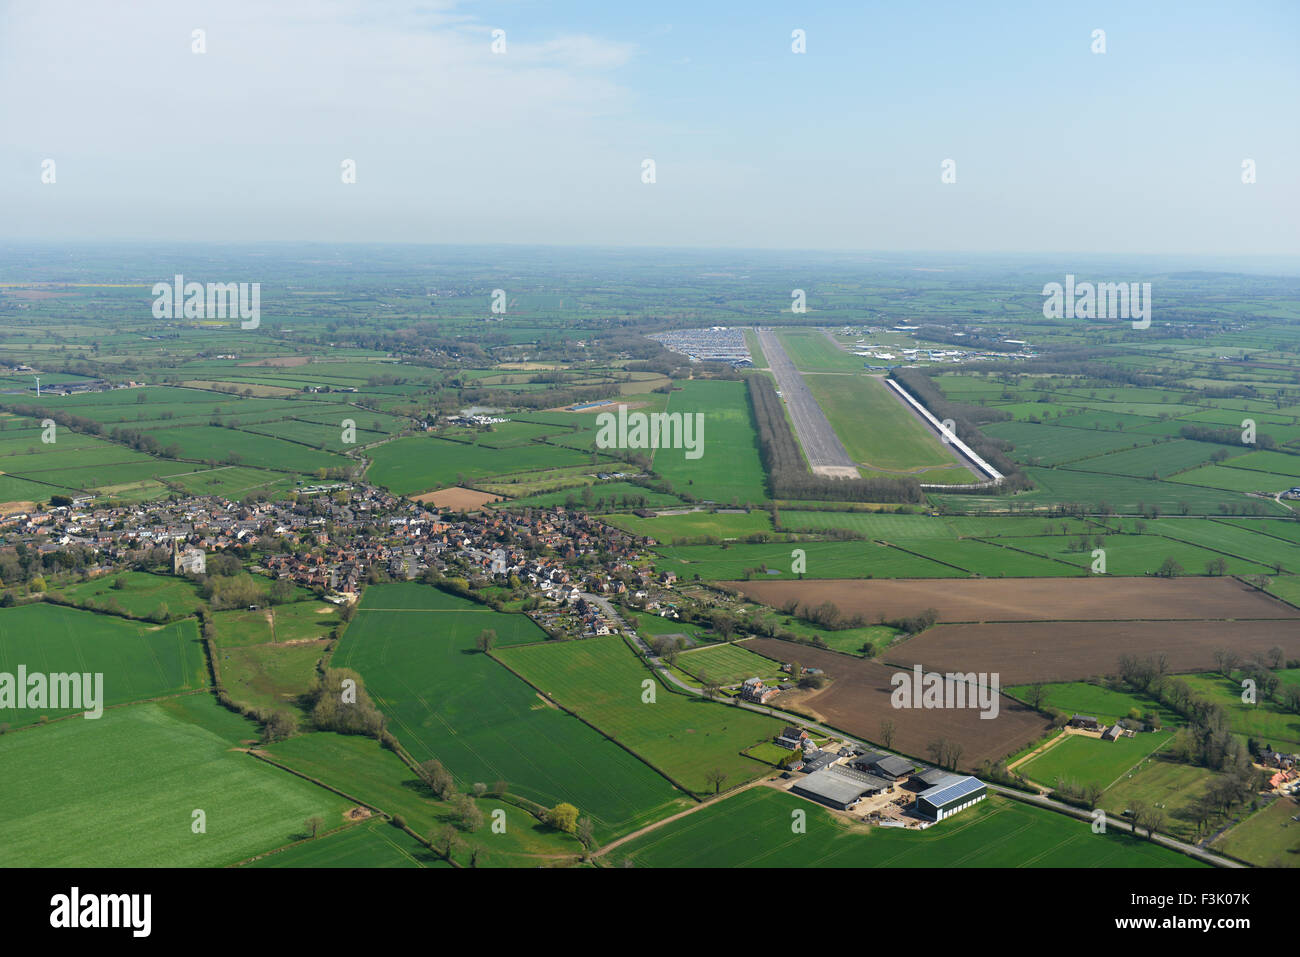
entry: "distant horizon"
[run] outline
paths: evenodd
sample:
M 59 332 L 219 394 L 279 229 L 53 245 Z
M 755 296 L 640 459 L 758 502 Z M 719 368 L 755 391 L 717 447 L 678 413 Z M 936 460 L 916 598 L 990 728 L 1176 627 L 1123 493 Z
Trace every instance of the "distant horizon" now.
M 806 10 L 772 2 L 702 4 L 665 0 L 648 8 L 570 0 L 527 6 L 507 0 L 341 0 L 263 4 L 250 0 L 139 0 L 126 7 L 71 0 L 31 4 L 0 0 L 0 238 L 16 242 L 321 242 L 840 252 L 863 255 L 873 249 L 1071 256 L 1300 257 L 1300 126 L 1287 120 L 1300 100 L 1300 6 L 1268 0 L 1243 15 L 1211 3 L 1009 3 L 992 12 L 945 0 L 903 6 L 830 4 Z

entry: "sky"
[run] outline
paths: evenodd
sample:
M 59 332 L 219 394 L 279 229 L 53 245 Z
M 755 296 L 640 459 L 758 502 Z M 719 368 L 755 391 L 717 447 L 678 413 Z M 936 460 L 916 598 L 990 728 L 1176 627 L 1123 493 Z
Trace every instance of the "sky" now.
M 410 2 L 406 0 L 132 0 L 128 3 L 0 0 L 0 241 L 301 241 L 1079 253 L 1300 257 L 1300 4 L 824 2 Z M 792 52 L 794 30 L 804 30 L 806 53 Z M 1242 183 L 1244 160 L 1254 161 L 1255 183 Z M 346 160 L 355 162 L 355 183 L 342 182 Z M 1104 30 L 1105 53 L 1093 52 L 1095 30 Z M 194 53 L 194 30 L 203 30 L 204 53 Z M 645 160 L 654 162 L 654 183 L 643 182 Z M 948 159 L 956 181 L 942 181 Z

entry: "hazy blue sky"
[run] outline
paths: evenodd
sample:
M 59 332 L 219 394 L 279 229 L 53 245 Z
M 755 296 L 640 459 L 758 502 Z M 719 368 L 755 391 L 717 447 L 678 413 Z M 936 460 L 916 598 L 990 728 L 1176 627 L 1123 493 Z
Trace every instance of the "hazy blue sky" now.
M 0 239 L 291 240 L 599 244 L 1300 256 L 1300 3 L 1045 3 L 537 2 L 383 2 L 379 0 L 132 0 L 125 2 L 0 2 Z M 791 53 L 791 31 L 806 30 L 807 53 Z M 357 161 L 357 183 L 341 183 L 342 160 Z M 1244 158 L 1257 162 L 1257 183 L 1240 182 Z M 957 183 L 941 183 L 941 162 L 955 159 Z M 1105 29 L 1107 53 L 1092 54 L 1092 30 Z M 206 30 L 206 54 L 190 52 L 195 28 Z M 640 182 L 645 158 L 656 161 L 656 184 Z M 492 30 L 506 30 L 506 53 L 492 53 Z M 56 184 L 40 182 L 45 159 L 56 161 Z

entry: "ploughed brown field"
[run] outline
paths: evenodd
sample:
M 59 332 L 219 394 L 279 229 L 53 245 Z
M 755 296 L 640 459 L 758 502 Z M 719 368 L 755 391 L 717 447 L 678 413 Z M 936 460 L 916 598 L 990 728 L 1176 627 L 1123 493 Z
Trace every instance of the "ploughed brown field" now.
M 928 761 L 927 746 L 940 737 L 960 744 L 963 750 L 957 766 L 973 771 L 983 759 L 997 760 L 1031 743 L 1050 730 L 1050 721 L 1026 707 L 1000 694 L 996 719 L 982 719 L 978 709 L 895 709 L 891 702 L 891 676 L 903 669 L 777 639 L 757 638 L 743 642 L 742 647 L 781 662 L 798 661 L 802 666 L 820 668 L 833 679 L 827 687 L 802 699 L 803 710 L 815 711 L 828 724 L 857 737 L 883 745 L 880 723 L 886 720 L 894 722 L 895 734 L 890 748 Z
M 414 496 L 414 500 L 423 504 L 432 504 L 440 508 L 445 508 L 454 510 L 478 508 L 485 504 L 502 501 L 502 496 L 460 487 L 450 487 L 435 491 Z
M 811 608 L 831 600 L 845 615 L 862 614 L 871 621 L 912 616 L 932 607 L 938 612 L 940 622 L 1091 621 L 1227 619 L 1300 619 L 1300 610 L 1231 578 L 1095 578 L 887 580 L 734 581 L 718 583 L 751 599 L 779 609 L 792 599 Z
M 999 672 L 1001 686 L 1037 682 L 1081 680 L 1093 675 L 1117 674 L 1120 655 L 1143 657 L 1164 655 L 1169 672 L 1214 671 L 1214 650 L 1228 647 L 1246 660 L 1275 646 L 1282 648 L 1287 659 L 1300 657 L 1300 623 L 1293 618 L 1270 621 L 1131 621 L 1098 623 L 1070 621 L 940 625 L 886 651 L 884 657 L 897 665 L 922 664 L 928 671 Z

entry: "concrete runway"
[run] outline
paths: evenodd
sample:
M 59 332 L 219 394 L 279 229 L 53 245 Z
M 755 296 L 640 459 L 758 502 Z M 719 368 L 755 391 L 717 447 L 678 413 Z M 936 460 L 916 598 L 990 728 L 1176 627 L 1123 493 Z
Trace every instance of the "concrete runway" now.
M 860 477 L 859 471 L 805 383 L 801 374 L 794 366 L 776 335 L 772 331 L 760 329 L 756 334 L 790 415 L 796 436 L 815 474 L 837 477 Z

